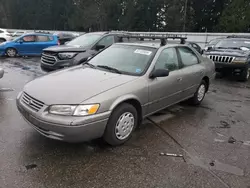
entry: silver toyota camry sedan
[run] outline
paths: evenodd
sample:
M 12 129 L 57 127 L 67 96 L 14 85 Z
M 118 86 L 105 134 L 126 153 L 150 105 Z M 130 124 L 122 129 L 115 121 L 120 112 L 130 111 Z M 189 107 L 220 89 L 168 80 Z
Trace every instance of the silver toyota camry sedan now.
M 158 47 L 145 44 L 138 44 L 122 43 L 113 45 L 92 58 L 82 65 L 52 73 L 36 79 L 27 84 L 17 98 L 17 106 L 24 119 L 37 131 L 41 134 L 49 138 L 69 142 L 83 142 L 102 137 L 106 142 L 112 145 L 119 145 L 124 143 L 130 139 L 133 131 L 141 123 L 143 119 L 167 107 L 188 99 L 193 105 L 199 105 L 203 100 L 211 82 L 214 77 L 215 68 L 214 63 L 210 60 L 201 56 L 197 51 L 188 46 L 176 44 L 172 45 L 166 45 Z

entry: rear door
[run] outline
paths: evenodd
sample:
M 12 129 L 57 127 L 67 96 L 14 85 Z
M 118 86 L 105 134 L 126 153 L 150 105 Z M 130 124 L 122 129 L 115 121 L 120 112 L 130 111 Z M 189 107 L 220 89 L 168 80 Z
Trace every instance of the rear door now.
M 193 50 L 188 47 L 182 46 L 184 47 L 178 47 L 178 53 L 180 60 L 181 64 L 182 78 L 182 86 L 183 90 L 181 95 L 182 99 L 187 98 L 193 95 L 196 91 L 201 82 L 201 81 L 204 76 L 205 72 L 205 68 L 201 62 L 198 56 Z
M 170 105 L 176 103 L 180 101 L 181 97 L 180 93 L 182 92 L 181 83 L 182 71 L 180 70 L 180 66 L 177 55 L 176 48 L 172 47 L 163 50 L 158 57 L 156 62 L 155 65 L 154 70 L 161 69 L 167 69 L 170 71 L 169 76 L 160 78 L 150 79 L 149 80 L 149 97 L 148 114 L 149 114 L 153 113 Z
M 43 50 L 44 49 L 51 46 L 56 45 L 55 43 L 54 45 L 54 40 L 53 36 L 43 35 L 37 35 L 36 38 L 36 43 L 37 41 L 35 49 L 37 54 L 42 54 Z

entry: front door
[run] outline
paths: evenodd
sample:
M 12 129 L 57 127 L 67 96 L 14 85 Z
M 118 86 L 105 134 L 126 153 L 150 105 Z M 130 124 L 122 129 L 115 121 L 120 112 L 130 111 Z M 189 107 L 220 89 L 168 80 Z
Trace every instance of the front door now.
M 188 47 L 178 47 L 178 52 L 180 56 L 182 67 L 182 79 L 183 79 L 182 83 L 185 87 L 183 90 L 182 94 L 182 98 L 184 99 L 191 96 L 195 93 L 198 88 L 205 73 L 205 69 L 204 67 L 199 60 L 198 56 Z
M 182 72 L 179 68 L 179 64 L 177 56 L 177 53 L 175 48 L 167 48 L 163 50 L 159 56 L 155 65 L 154 70 L 161 69 L 168 69 L 170 72 L 169 76 L 160 78 L 150 79 L 149 80 L 149 97 L 148 114 L 151 114 L 173 104 L 178 102 L 180 99 L 180 93 L 182 89 L 180 87 L 182 80 Z
M 34 47 L 36 43 L 36 36 L 34 35 L 27 35 L 25 36 L 18 41 L 15 46 L 16 46 L 17 49 L 19 54 L 25 55 L 29 55 L 34 54 L 35 51 Z

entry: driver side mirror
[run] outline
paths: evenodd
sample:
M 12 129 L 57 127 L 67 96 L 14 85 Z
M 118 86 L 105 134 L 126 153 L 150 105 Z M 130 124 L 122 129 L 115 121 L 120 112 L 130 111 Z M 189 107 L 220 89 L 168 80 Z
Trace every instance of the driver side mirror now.
M 96 45 L 95 49 L 98 51 L 105 48 L 105 46 L 103 45 Z
M 155 70 L 151 73 L 150 78 L 152 79 L 160 77 L 165 77 L 169 76 L 169 70 L 167 69 L 157 69 Z
M 207 51 L 209 51 L 213 49 L 212 45 L 211 47 L 210 45 L 208 48 L 207 46 Z
M 21 39 L 16 42 L 22 44 L 23 42 L 23 40 Z

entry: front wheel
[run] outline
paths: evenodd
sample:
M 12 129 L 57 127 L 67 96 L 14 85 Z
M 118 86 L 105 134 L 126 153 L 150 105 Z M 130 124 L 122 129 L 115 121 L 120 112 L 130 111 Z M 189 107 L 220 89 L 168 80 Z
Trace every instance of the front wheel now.
M 17 55 L 17 50 L 13 48 L 8 48 L 6 51 L 6 55 L 9 57 L 16 57 Z
M 134 130 L 138 123 L 138 115 L 137 111 L 134 106 L 130 105 L 131 104 L 124 103 L 117 107 L 113 112 L 109 120 L 103 137 L 105 141 L 109 144 L 113 146 L 117 146 L 123 144 L 130 139 Z
M 203 80 L 197 90 L 194 95 L 189 101 L 192 105 L 200 105 L 202 102 L 206 94 L 207 88 L 207 83 Z
M 242 70 L 239 80 L 239 81 L 243 81 L 244 82 L 248 81 L 250 73 L 250 71 L 247 67 L 246 69 Z

